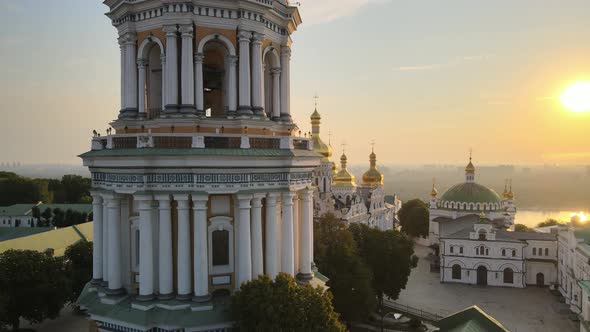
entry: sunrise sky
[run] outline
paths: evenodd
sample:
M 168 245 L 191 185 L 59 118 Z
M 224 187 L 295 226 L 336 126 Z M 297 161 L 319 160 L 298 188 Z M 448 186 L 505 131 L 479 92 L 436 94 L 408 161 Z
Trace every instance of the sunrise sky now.
M 341 143 L 346 143 L 349 160 L 353 163 L 365 163 L 373 138 L 380 163 L 412 164 L 429 163 L 464 163 L 470 147 L 478 164 L 590 164 L 590 112 L 575 113 L 566 110 L 559 102 L 560 91 L 573 82 L 590 79 L 590 1 L 586 0 L 411 0 L 300 0 L 304 23 L 295 34 L 292 58 L 292 111 L 296 122 L 305 130 L 309 130 L 309 115 L 313 110 L 313 94 L 318 93 L 325 141 L 330 129 L 336 156 L 341 153 Z M 82 163 L 76 156 L 88 150 L 92 129 L 103 131 L 119 110 L 119 50 L 116 40 L 116 31 L 104 15 L 108 8 L 99 1 L 77 0 L 0 0 L 0 162 L 45 163 Z

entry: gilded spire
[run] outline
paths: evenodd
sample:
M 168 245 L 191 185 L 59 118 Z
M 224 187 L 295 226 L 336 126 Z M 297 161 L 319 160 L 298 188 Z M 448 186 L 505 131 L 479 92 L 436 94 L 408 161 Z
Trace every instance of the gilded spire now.
M 515 196 L 512 190 L 512 179 L 510 179 L 509 182 L 509 190 L 507 194 L 507 198 L 511 200 L 513 200 Z
M 321 116 L 317 110 L 317 100 L 316 102 L 316 107 L 314 111 L 310 117 L 311 121 L 312 129 L 311 138 L 313 142 L 313 151 L 322 155 L 322 162 L 326 162 L 329 161 L 332 154 L 332 148 L 328 145 L 323 142 L 320 137 L 320 130 Z
M 438 194 L 438 192 L 435 186 L 435 178 L 433 178 L 432 181 L 432 189 L 430 195 L 432 198 L 436 198 Z
M 507 191 L 508 183 L 508 179 L 506 179 L 505 182 L 504 190 L 502 194 L 502 197 L 505 199 L 509 198 L 508 197 L 508 189 Z
M 374 186 L 383 185 L 383 175 L 377 170 L 376 165 L 376 155 L 374 152 L 374 145 L 375 145 L 374 141 L 371 143 L 372 147 L 372 151 L 369 157 L 370 161 L 370 168 L 364 173 L 362 178 L 363 180 L 363 186 Z
M 345 155 L 344 148 L 345 144 L 343 144 L 343 153 L 340 159 L 341 163 L 341 168 L 339 172 L 334 176 L 333 181 L 333 186 L 338 187 L 356 187 L 355 178 L 347 169 L 347 156 Z

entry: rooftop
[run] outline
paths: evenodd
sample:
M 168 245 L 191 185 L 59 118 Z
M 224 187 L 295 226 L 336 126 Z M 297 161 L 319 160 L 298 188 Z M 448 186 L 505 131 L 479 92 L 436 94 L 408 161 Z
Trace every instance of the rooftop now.
M 92 222 L 85 223 L 55 230 L 47 231 L 27 236 L 7 240 L 0 242 L 0 253 L 11 249 L 30 250 L 42 252 L 48 249 L 54 249 L 54 255 L 59 256 L 63 255 L 67 247 L 79 241 L 92 241 L 93 235 Z
M 440 331 L 451 332 L 509 332 L 509 330 L 501 324 L 501 323 L 481 309 L 475 305 L 448 316 L 440 320 L 438 324 Z

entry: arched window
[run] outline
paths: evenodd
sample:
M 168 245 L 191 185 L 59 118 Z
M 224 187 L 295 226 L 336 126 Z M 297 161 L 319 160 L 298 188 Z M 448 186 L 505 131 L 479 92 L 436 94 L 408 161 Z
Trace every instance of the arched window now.
M 515 257 L 516 253 L 516 251 L 514 250 L 512 250 L 512 257 Z
M 461 266 L 457 264 L 456 264 L 452 266 L 452 279 L 458 280 L 461 279 Z
M 513 274 L 513 270 L 510 268 L 505 268 L 503 272 L 503 282 L 508 284 L 512 284 L 514 282 L 513 279 L 514 278 Z
M 460 254 L 463 254 L 463 248 L 462 245 L 459 249 Z
M 485 255 L 489 255 L 489 249 L 486 248 L 485 251 Z
M 452 246 L 450 246 L 450 253 L 453 253 L 454 251 L 454 247 Z
M 486 232 L 484 230 L 480 230 L 478 234 L 479 241 L 480 240 L 486 240 Z
M 504 249 L 502 249 L 502 256 L 506 256 L 506 250 Z

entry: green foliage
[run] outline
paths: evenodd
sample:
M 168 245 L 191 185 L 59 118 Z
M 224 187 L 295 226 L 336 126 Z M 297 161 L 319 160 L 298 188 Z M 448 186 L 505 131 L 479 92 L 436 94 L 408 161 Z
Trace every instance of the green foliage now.
M 405 288 L 412 268 L 417 266 L 418 259 L 414 254 L 413 241 L 400 232 L 394 230 L 382 231 L 360 224 L 350 224 L 349 228 L 358 246 L 360 255 L 371 271 L 373 276 L 372 281 L 372 287 L 379 300 L 381 304 L 384 295 L 394 300 L 398 298 L 400 291 Z
M 68 301 L 74 303 L 81 293 L 85 285 L 92 277 L 93 260 L 92 255 L 92 242 L 84 241 L 80 241 L 66 248 L 64 256 L 65 269 L 69 278 L 71 291 L 68 297 Z
M 412 237 L 427 237 L 429 230 L 429 210 L 427 205 L 421 199 L 413 199 L 404 203 L 398 214 L 402 231 L 406 234 Z
M 0 303 L 1 307 L 0 323 L 11 326 L 16 331 L 19 326 L 19 319 L 23 318 L 33 324 L 38 323 L 47 318 L 53 319 L 57 317 L 61 309 L 66 302 L 69 291 L 69 285 L 65 272 L 62 258 L 55 258 L 39 252 L 24 250 L 8 250 L 0 255 L 0 290 L 3 294 L 5 303 Z
M 345 331 L 344 327 L 338 320 L 338 314 L 333 311 L 331 295 L 320 287 L 314 288 L 308 285 L 299 286 L 292 277 L 281 272 L 274 281 L 265 275 L 261 275 L 258 279 L 242 284 L 240 288 L 232 297 L 232 310 L 236 327 L 245 332 L 253 332 L 280 331 L 284 332 L 299 331 L 315 331 L 338 332 Z
M 551 226 L 561 225 L 565 224 L 555 219 L 547 219 L 547 220 L 538 224 L 537 227 L 546 227 Z
M 534 230 L 530 228 L 523 224 L 515 224 L 515 231 L 518 232 L 534 232 Z
M 47 203 L 87 203 L 92 201 L 89 195 L 91 184 L 91 179 L 75 175 L 64 175 L 61 180 L 53 179 L 31 179 L 26 177 L 22 177 L 14 173 L 8 172 L 0 172 L 0 206 L 6 206 L 21 203 L 36 203 L 40 201 Z
M 343 223 L 338 220 L 330 213 L 321 218 L 319 222 L 314 224 L 314 239 L 315 261 L 320 271 L 330 279 L 327 284 L 334 296 L 333 300 L 334 308 L 341 316 L 344 321 L 352 322 L 366 319 L 375 307 L 375 296 L 371 287 L 371 273 L 358 254 L 357 246 L 350 232 Z
M 54 226 L 57 227 L 64 227 L 65 223 L 65 212 L 61 209 L 59 208 L 55 208 L 53 211 L 53 217 L 52 221 Z

